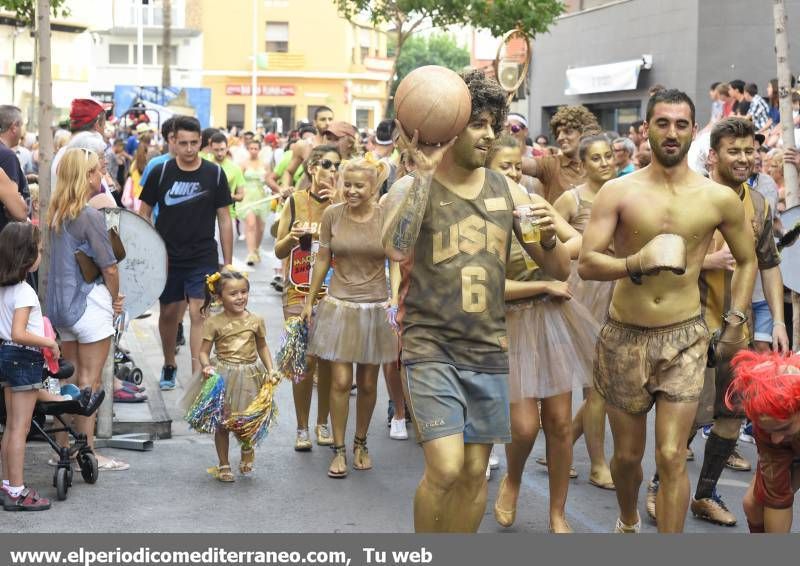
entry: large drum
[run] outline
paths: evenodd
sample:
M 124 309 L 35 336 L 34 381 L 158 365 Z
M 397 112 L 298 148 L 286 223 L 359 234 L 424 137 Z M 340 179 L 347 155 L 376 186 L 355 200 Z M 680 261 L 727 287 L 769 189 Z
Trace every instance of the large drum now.
M 783 279 L 784 285 L 793 291 L 800 292 L 800 235 L 796 235 L 793 240 L 787 241 L 785 246 L 781 250 L 781 260 L 780 269 Z M 780 216 L 784 229 L 787 234 L 794 229 L 800 230 L 800 204 L 784 211 Z
M 126 251 L 125 257 L 118 265 L 120 281 L 120 291 L 124 296 L 124 308 L 131 320 L 144 313 L 157 301 L 165 286 L 167 275 L 167 254 L 164 241 L 152 225 L 134 212 L 119 208 L 104 209 L 107 228 L 117 228 Z

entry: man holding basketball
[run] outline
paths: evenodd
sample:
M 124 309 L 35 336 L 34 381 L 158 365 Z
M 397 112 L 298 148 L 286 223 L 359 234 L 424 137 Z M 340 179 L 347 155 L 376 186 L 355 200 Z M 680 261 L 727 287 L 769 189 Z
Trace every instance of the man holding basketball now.
M 477 70 L 463 76 L 471 96 L 471 114 L 467 126 L 451 142 L 434 147 L 420 147 L 417 132 L 411 142 L 400 127 L 400 143 L 416 164 L 416 174 L 395 182 L 386 197 L 383 241 L 388 257 L 401 263 L 403 274 L 399 320 L 402 326 L 402 359 L 405 371 L 404 384 L 425 456 L 425 470 L 414 500 L 414 519 L 416 532 L 476 532 L 484 513 L 488 494 L 485 473 L 492 444 L 510 442 L 510 430 L 504 300 L 505 262 L 513 232 L 522 241 L 518 223 L 512 213 L 517 204 L 529 204 L 534 215 L 539 217 L 542 243 L 522 244 L 532 257 L 549 275 L 564 280 L 569 272 L 569 254 L 555 236 L 553 209 L 541 198 L 512 193 L 504 177 L 483 167 L 489 145 L 506 122 L 506 92 Z

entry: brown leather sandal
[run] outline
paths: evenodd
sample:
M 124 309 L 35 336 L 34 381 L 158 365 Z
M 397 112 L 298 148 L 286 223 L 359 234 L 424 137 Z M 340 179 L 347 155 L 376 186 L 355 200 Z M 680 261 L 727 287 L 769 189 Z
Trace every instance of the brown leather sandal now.
M 340 446 L 333 446 L 334 456 L 332 460 L 327 473 L 329 477 L 336 479 L 341 479 L 346 477 L 348 473 L 347 469 L 346 452 L 346 446 L 342 445 Z M 341 462 L 343 465 L 339 468 L 333 466 L 336 464 Z
M 354 437 L 354 447 L 353 445 L 354 456 L 353 469 L 362 471 L 372 469 L 373 465 L 368 451 L 366 438 Z

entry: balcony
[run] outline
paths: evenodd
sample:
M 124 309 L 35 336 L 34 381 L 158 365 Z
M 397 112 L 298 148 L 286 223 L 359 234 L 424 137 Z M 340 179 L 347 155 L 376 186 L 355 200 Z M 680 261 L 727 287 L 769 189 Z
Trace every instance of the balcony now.
M 135 28 L 139 25 L 137 13 L 142 0 L 114 0 L 113 11 L 114 28 Z M 149 4 L 142 6 L 142 24 L 144 28 L 163 28 L 163 0 L 150 0 Z M 171 28 L 183 28 L 185 24 L 186 0 L 171 0 Z

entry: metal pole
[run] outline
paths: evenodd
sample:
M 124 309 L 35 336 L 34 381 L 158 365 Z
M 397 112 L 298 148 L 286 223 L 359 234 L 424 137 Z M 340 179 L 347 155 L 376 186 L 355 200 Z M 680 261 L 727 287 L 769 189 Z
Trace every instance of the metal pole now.
M 97 410 L 96 437 L 106 439 L 111 438 L 113 434 L 113 402 L 114 380 L 114 355 L 113 336 L 111 339 L 112 343 L 107 357 L 104 364 L 101 375 L 103 388 L 106 393 L 106 398 Z
M 258 0 L 252 0 L 252 47 L 251 90 L 251 129 L 255 132 L 257 123 L 257 41 L 258 19 Z
M 143 86 L 143 27 L 144 6 L 143 5 L 142 0 L 137 0 L 137 77 L 137 86 Z

